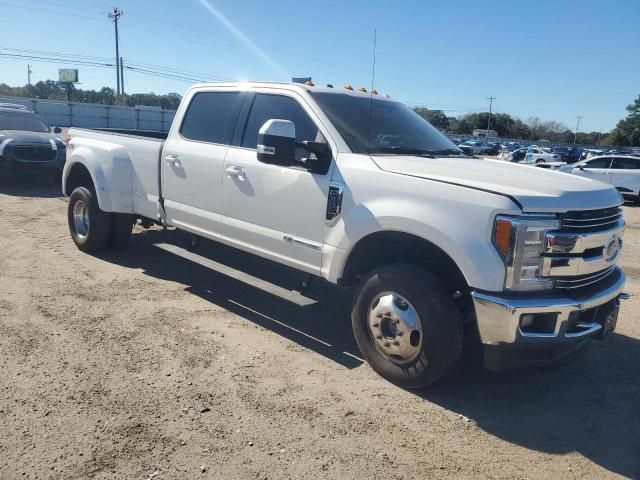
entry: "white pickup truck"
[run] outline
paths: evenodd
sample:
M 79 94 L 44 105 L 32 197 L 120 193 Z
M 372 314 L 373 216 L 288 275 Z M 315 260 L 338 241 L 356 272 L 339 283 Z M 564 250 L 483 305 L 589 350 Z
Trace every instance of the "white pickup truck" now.
M 557 363 L 574 355 L 615 328 L 625 277 L 618 265 L 624 228 L 620 194 L 610 185 L 532 167 L 466 157 L 451 141 L 404 105 L 389 98 L 347 88 L 268 83 L 200 84 L 187 91 L 168 135 L 148 132 L 71 129 L 62 189 L 69 198 L 68 221 L 73 241 L 85 253 L 126 246 L 135 220 L 180 229 L 298 269 L 355 291 L 351 319 L 357 345 L 373 369 L 390 381 L 407 388 L 423 387 L 442 378 L 454 368 L 461 354 L 465 329 L 483 344 L 485 366 L 496 369 Z

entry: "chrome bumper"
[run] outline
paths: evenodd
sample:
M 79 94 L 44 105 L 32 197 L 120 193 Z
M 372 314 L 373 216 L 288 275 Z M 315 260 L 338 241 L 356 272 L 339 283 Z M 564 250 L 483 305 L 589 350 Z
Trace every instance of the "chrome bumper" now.
M 624 298 L 623 290 L 625 282 L 625 275 L 619 267 L 614 267 L 615 271 L 610 280 L 599 290 L 590 289 L 588 294 L 570 296 L 557 294 L 542 295 L 532 292 L 529 297 L 510 297 L 476 291 L 472 292 L 480 338 L 483 344 L 488 345 L 521 344 L 520 343 L 548 345 L 554 342 L 560 343 L 592 336 L 604 327 L 599 323 L 586 324 L 578 333 L 568 333 L 568 327 L 571 314 L 588 310 L 605 304 L 619 298 Z M 522 316 L 528 314 L 544 314 L 542 313 L 557 314 L 554 333 L 525 333 L 519 328 Z

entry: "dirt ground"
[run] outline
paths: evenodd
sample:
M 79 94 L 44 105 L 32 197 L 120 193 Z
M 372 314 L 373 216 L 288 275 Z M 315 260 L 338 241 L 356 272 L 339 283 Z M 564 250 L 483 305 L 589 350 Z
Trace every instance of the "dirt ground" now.
M 467 356 L 450 379 L 424 392 L 407 392 L 386 382 L 361 361 L 350 332 L 349 299 L 342 291 L 318 281 L 307 294 L 320 302 L 303 308 L 227 276 L 201 268 L 152 246 L 163 238 L 161 232 L 136 230 L 129 250 L 92 257 L 77 250 L 68 236 L 65 201 L 45 179 L 0 182 L 0 478 L 241 479 L 330 478 L 336 479 L 467 478 L 640 478 L 640 207 L 625 206 L 628 223 L 624 259 L 631 299 L 624 304 L 616 332 L 569 365 L 553 371 L 498 375 L 481 371 L 474 356 Z M 212 243 L 200 245 L 199 253 L 291 289 L 301 280 L 300 274 Z M 170 233 L 170 241 L 187 240 Z

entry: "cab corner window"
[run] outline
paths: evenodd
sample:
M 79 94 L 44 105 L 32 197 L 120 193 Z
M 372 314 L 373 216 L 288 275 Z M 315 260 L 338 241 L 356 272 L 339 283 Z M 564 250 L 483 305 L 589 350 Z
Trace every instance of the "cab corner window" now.
M 192 140 L 218 144 L 226 144 L 231 129 L 231 121 L 235 116 L 240 98 L 240 92 L 201 92 L 194 95 L 189 105 L 180 130 L 181 135 L 187 139 Z

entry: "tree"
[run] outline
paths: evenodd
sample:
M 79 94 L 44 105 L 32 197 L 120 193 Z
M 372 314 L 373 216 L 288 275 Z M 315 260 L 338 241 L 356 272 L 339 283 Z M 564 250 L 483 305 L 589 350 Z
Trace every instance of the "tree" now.
M 447 131 L 450 126 L 449 119 L 442 110 L 431 110 L 424 107 L 415 107 L 414 111 L 419 115 L 430 123 L 435 127 L 442 131 Z
M 0 95 L 5 96 L 19 96 L 55 100 L 67 100 L 67 94 L 66 87 L 52 80 L 47 80 L 38 82 L 34 85 L 19 87 L 11 87 L 5 84 L 0 84 Z M 152 92 L 150 93 L 142 93 L 129 95 L 125 95 L 125 104 L 129 106 L 136 106 L 140 105 L 153 106 L 157 106 L 166 109 L 174 110 L 177 109 L 182 97 L 176 93 L 171 93 L 164 95 L 157 95 Z M 116 97 L 114 90 L 109 87 L 103 87 L 99 90 L 84 90 L 76 88 L 74 84 L 70 86 L 71 100 L 77 102 L 111 105 L 115 105 Z
M 633 146 L 635 147 L 640 146 L 640 95 L 632 103 L 625 108 L 630 113 L 626 118 L 619 121 L 615 128 L 607 138 L 606 141 L 607 144 L 616 145 Z

